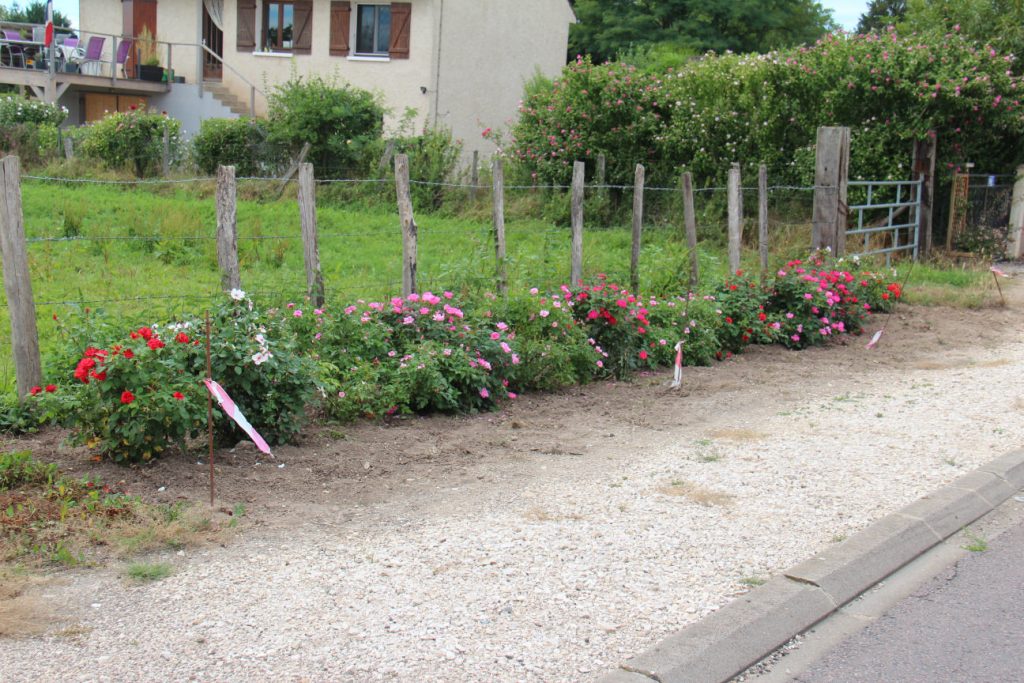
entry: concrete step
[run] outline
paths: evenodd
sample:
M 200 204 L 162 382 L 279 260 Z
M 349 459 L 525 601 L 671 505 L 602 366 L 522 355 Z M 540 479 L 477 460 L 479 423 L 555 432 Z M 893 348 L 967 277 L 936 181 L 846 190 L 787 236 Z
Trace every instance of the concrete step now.
M 219 101 L 233 113 L 239 116 L 244 116 L 250 113 L 248 103 L 243 101 L 225 86 L 221 82 L 204 81 L 203 85 L 204 91 L 209 92 L 213 97 Z

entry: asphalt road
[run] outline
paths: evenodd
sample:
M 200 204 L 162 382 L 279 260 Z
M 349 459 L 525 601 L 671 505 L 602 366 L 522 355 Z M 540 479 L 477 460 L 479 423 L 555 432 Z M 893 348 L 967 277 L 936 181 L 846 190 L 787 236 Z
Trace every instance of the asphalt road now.
M 793 680 L 802 683 L 846 683 L 850 682 L 893 683 L 913 682 L 942 683 L 999 683 L 1024 681 L 1024 522 L 994 538 L 985 552 L 973 552 L 888 610 L 884 615 L 845 641 Z

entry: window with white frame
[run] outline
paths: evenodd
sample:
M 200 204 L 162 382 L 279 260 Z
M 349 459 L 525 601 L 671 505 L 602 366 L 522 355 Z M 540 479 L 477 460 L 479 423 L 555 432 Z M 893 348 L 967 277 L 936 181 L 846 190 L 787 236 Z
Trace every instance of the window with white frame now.
M 358 4 L 355 34 L 356 55 L 388 56 L 391 32 L 391 4 Z

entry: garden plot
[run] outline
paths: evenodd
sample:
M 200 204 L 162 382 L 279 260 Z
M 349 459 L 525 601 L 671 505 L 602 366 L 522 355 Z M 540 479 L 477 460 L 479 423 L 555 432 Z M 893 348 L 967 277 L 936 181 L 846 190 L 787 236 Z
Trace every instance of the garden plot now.
M 1024 315 L 1012 307 L 975 311 L 928 308 L 898 310 L 879 348 L 865 350 L 866 338 L 801 352 L 757 347 L 723 365 L 685 370 L 683 391 L 669 392 L 664 374 L 637 377 L 633 382 L 596 384 L 563 394 L 525 397 L 501 412 L 465 418 L 416 418 L 319 429 L 300 447 L 280 449 L 274 462 L 243 448 L 218 453 L 218 495 L 225 507 L 243 502 L 249 513 L 239 534 L 225 545 L 167 554 L 176 569 L 167 579 L 143 585 L 127 583 L 115 569 L 64 573 L 61 583 L 45 586 L 38 595 L 61 609 L 50 636 L 4 642 L 4 680 L 92 679 L 504 681 L 590 680 L 773 575 L 1024 441 L 1024 391 L 1009 379 L 1024 371 Z M 75 472 L 126 480 L 129 490 L 155 500 L 204 499 L 206 462 L 170 457 L 148 468 L 127 471 L 58 447 L 58 432 L 16 443 Z

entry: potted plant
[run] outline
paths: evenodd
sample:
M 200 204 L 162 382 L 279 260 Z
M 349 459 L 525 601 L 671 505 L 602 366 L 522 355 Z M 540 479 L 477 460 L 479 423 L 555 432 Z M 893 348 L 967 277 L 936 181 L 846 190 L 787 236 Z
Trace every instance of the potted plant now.
M 156 40 L 148 27 L 144 27 L 137 40 L 138 53 L 140 61 L 138 68 L 140 80 L 159 82 L 164 81 L 164 69 L 161 65 Z

